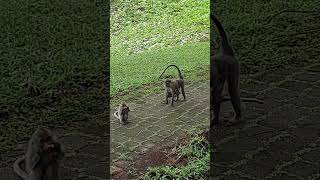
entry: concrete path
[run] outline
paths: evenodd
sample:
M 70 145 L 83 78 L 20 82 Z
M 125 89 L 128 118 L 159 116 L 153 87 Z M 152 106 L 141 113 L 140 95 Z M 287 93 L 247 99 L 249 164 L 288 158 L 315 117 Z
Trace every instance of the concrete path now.
M 167 139 L 167 138 L 174 137 L 186 130 L 191 130 L 195 128 L 199 128 L 204 129 L 209 127 L 209 81 L 205 81 L 192 84 L 186 87 L 186 100 L 182 99 L 174 103 L 174 106 L 165 104 L 165 98 L 163 93 L 156 95 L 147 96 L 138 101 L 128 102 L 131 109 L 129 116 L 130 123 L 123 125 L 113 116 L 115 109 L 111 109 L 110 113 L 111 119 L 111 158 L 113 162 L 120 159 L 130 159 L 130 155 L 134 152 L 137 153 L 141 153 L 151 147 L 155 144 Z
M 243 180 L 248 179 L 256 180 L 273 179 L 285 180 L 320 179 L 320 114 L 320 63 L 302 68 L 275 69 L 252 76 L 246 78 L 252 79 L 251 83 L 241 84 L 242 92 L 242 96 L 256 96 L 264 100 L 264 104 L 246 103 L 247 108 L 244 114 L 245 123 L 231 128 L 223 127 L 219 129 L 215 129 L 213 135 L 216 147 L 214 154 L 211 175 L 212 179 L 234 180 L 239 179 Z M 223 111 L 226 117 L 232 110 L 230 104 L 226 104 Z
M 217 148 L 215 149 L 213 167 L 214 179 L 320 179 L 320 157 L 320 123 L 319 119 L 320 89 L 320 63 L 302 68 L 289 68 L 285 70 L 273 70 L 242 78 L 251 80 L 250 82 L 241 84 L 243 98 L 255 96 L 264 100 L 264 104 L 246 103 L 246 110 L 244 114 L 245 123 L 232 127 L 223 127 L 214 131 L 214 136 Z M 133 153 L 139 153 L 144 151 L 167 138 L 176 136 L 180 133 L 197 127 L 203 129 L 207 128 L 209 124 L 209 81 L 189 85 L 186 88 L 187 100 L 177 102 L 174 107 L 164 104 L 163 94 L 148 96 L 138 101 L 129 102 L 132 111 L 129 118 L 131 123 L 123 126 L 112 116 L 115 109 L 111 109 L 111 155 L 112 161 L 131 158 Z M 108 154 L 109 148 L 106 128 L 110 128 L 106 122 L 91 122 L 84 128 L 68 132 L 64 130 L 57 130 L 61 134 L 60 138 L 65 147 L 67 154 L 61 168 L 64 179 L 79 180 L 100 180 L 105 179 L 107 171 Z M 1 154 L 0 169 L 0 179 L 11 180 L 18 180 L 12 169 L 12 164 L 17 157 L 24 154 L 27 139 L 23 144 L 16 145 L 18 150 Z M 232 115 L 232 109 L 230 103 L 224 103 L 222 117 L 228 120 Z

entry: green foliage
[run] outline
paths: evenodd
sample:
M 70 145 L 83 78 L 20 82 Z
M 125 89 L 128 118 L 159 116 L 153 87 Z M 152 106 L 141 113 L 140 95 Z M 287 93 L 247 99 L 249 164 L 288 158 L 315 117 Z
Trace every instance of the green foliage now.
M 209 152 L 209 144 L 204 137 L 200 136 L 194 136 L 191 140 L 186 146 L 182 146 L 178 148 L 179 154 L 180 156 L 184 156 L 188 157 L 188 162 L 186 165 L 179 167 L 170 166 L 150 167 L 147 172 L 142 178 L 144 180 L 158 180 L 162 179 L 164 180 L 173 179 L 177 180 L 194 179 L 205 179 L 205 175 L 209 170 L 210 153 Z
M 194 136 L 191 140 L 189 144 L 188 145 L 184 147 L 180 147 L 181 155 L 183 156 L 187 156 L 197 158 L 201 158 L 205 156 L 208 153 L 209 149 L 209 144 L 205 139 L 203 136 Z

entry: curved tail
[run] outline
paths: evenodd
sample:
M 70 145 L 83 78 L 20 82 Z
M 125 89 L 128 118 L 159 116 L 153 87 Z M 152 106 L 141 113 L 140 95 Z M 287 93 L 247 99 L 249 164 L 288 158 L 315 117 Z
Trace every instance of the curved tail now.
M 161 77 L 168 68 L 172 66 L 176 67 L 177 71 L 178 69 L 179 74 L 179 78 L 182 79 L 183 79 L 180 69 L 179 69 L 176 65 L 172 64 L 166 67 L 166 68 L 163 72 L 159 77 L 160 80 Z
M 230 55 L 234 55 L 233 49 L 231 47 L 228 42 L 227 36 L 221 23 L 211 14 L 210 13 L 210 18 L 214 23 L 216 25 L 220 35 L 222 39 L 221 40 L 221 45 L 222 53 Z
M 114 111 L 114 115 L 117 119 L 121 119 L 120 118 L 118 114 L 118 111 L 116 111 L 115 113 Z
M 15 161 L 13 165 L 13 168 L 17 175 L 22 178 L 26 180 L 28 176 L 26 172 L 24 171 L 26 170 L 21 169 L 20 163 L 21 164 L 24 160 L 25 162 L 25 156 L 24 156 L 20 158 Z

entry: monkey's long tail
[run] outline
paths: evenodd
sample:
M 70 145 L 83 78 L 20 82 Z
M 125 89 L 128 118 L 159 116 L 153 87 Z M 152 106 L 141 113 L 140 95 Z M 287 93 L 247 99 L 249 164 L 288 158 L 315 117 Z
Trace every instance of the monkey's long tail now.
M 24 160 L 25 162 L 25 156 L 19 158 L 14 162 L 13 167 L 13 168 L 17 175 L 22 178 L 26 180 L 28 176 L 26 172 L 24 171 L 26 170 L 21 169 L 20 163 L 21 164 Z
M 221 43 L 222 51 L 223 49 L 224 53 L 226 53 L 230 55 L 234 55 L 233 49 L 230 46 L 228 42 L 227 36 L 224 30 L 224 29 L 221 24 L 218 20 L 218 19 L 215 18 L 213 14 L 210 14 L 210 19 L 213 21 L 217 28 L 222 39 L 221 38 Z
M 261 104 L 263 104 L 263 101 L 260 100 L 255 98 L 241 98 L 241 101 L 246 102 L 255 102 Z M 231 101 L 231 98 L 229 97 L 223 97 L 221 101 L 220 100 L 221 103 L 225 101 Z
M 159 77 L 160 80 L 161 77 L 168 68 L 173 66 L 176 67 L 177 71 L 178 69 L 180 79 L 184 79 L 183 78 L 180 70 L 176 65 L 172 64 L 166 67 L 166 68 L 163 72 Z
M 120 118 L 118 114 L 118 111 L 116 111 L 115 113 L 114 111 L 114 115 L 117 119 L 121 119 Z

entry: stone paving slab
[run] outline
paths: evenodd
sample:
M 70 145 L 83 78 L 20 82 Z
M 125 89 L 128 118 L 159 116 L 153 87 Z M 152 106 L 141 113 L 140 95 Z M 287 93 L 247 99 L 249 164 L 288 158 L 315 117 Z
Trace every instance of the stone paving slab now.
M 173 107 L 170 105 L 165 104 L 165 98 L 163 94 L 151 95 L 141 98 L 141 100 L 131 102 L 127 102 L 131 108 L 131 112 L 129 114 L 129 124 L 123 125 L 113 116 L 113 114 L 117 108 L 113 108 L 110 110 L 111 124 L 111 157 L 112 161 L 129 158 L 132 153 L 140 153 L 152 147 L 154 144 L 175 136 L 187 130 L 190 130 L 196 127 L 204 129 L 209 127 L 209 103 L 210 99 L 209 90 L 209 80 L 188 85 L 185 87 L 186 95 L 186 100 L 180 99 L 179 101 L 175 102 Z
M 212 179 L 312 179 L 320 179 L 320 159 L 319 155 L 320 145 L 320 124 L 319 120 L 320 110 L 320 75 L 320 63 L 302 68 L 290 68 L 285 71 L 280 71 L 266 72 L 248 77 L 253 81 L 241 84 L 241 96 L 255 96 L 264 100 L 264 104 L 244 103 L 245 107 L 244 115 L 245 123 L 232 127 L 223 127 L 215 130 L 213 135 L 216 147 L 213 156 Z M 132 154 L 146 151 L 157 143 L 196 127 L 204 129 L 209 126 L 209 81 L 187 85 L 186 90 L 187 100 L 175 102 L 174 107 L 164 104 L 163 94 L 142 97 L 139 101 L 129 102 L 131 109 L 129 124 L 121 125 L 113 116 L 114 108 L 110 111 L 111 123 L 111 160 L 130 159 Z M 64 145 L 67 154 L 61 168 L 62 174 L 66 179 L 77 180 L 83 179 L 102 180 L 106 177 L 109 148 L 108 135 L 106 129 L 110 127 L 107 122 L 89 122 L 86 127 L 69 132 L 65 130 L 57 129 L 60 139 Z M 5 159 L 0 162 L 0 179 L 13 180 L 19 180 L 12 170 L 12 164 L 17 157 L 23 155 L 25 151 L 26 141 L 18 144 L 16 150 L 3 155 Z M 227 102 L 222 107 L 222 120 L 231 118 L 233 114 L 231 103 Z
M 319 154 L 320 146 L 320 105 L 320 76 L 319 63 L 301 68 L 290 68 L 286 71 L 280 70 L 273 70 L 269 72 L 262 73 L 255 77 L 252 85 L 241 84 L 242 91 L 252 91 L 253 87 L 263 85 L 264 89 L 262 88 L 257 91 L 257 97 L 262 98 L 264 102 L 263 105 L 251 103 L 246 103 L 247 108 L 244 114 L 245 123 L 232 127 L 227 127 L 215 128 L 214 132 L 212 136 L 214 140 L 216 148 L 214 149 L 211 175 L 211 179 L 250 179 L 259 180 L 270 179 L 274 180 L 279 179 L 320 179 L 320 158 Z M 222 111 L 225 113 L 232 110 L 230 105 L 224 105 Z

